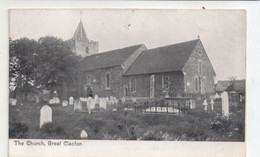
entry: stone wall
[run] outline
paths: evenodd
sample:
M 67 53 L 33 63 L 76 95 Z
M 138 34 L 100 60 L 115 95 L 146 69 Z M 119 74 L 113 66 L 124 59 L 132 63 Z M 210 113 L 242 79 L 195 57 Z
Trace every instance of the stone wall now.
M 172 72 L 168 73 L 162 73 L 154 74 L 155 79 L 154 86 L 154 97 L 157 98 L 164 97 L 167 92 L 169 92 L 169 94 L 174 95 L 174 96 L 180 93 L 182 94 L 184 91 L 184 85 L 183 80 L 184 78 L 182 72 Z M 150 97 L 150 80 L 151 74 L 146 74 L 148 75 L 143 75 L 129 76 L 125 77 L 124 85 L 128 87 L 128 96 L 139 97 Z M 168 76 L 169 78 L 169 88 L 166 88 L 166 89 L 162 87 L 162 80 L 163 76 Z M 130 81 L 133 76 L 136 80 L 136 91 L 132 92 L 130 92 Z
M 90 71 L 82 72 L 81 73 L 79 77 L 78 85 L 79 87 L 79 94 L 82 96 L 84 96 L 84 87 L 85 89 L 88 87 L 92 89 L 93 93 L 93 95 L 97 95 L 103 97 L 108 97 L 113 96 L 117 98 L 117 99 L 122 97 L 123 95 L 123 81 L 121 76 L 122 74 L 122 68 L 119 66 L 115 66 L 117 67 L 112 67 L 108 68 L 98 69 Z M 105 78 L 107 73 L 111 74 L 110 75 L 110 88 L 106 88 L 106 80 Z M 91 79 L 91 81 L 87 81 L 88 77 L 92 78 Z
M 214 93 L 214 78 L 216 75 L 209 59 L 200 41 L 199 41 L 189 59 L 185 65 L 183 69 L 184 75 L 185 88 L 185 92 L 194 94 L 198 94 L 202 93 L 203 94 L 207 94 Z M 202 90 L 202 88 L 199 83 L 199 88 L 200 89 L 196 90 L 195 77 L 202 79 L 205 79 L 205 90 Z M 201 74 L 199 71 L 199 61 L 201 61 L 202 68 L 201 69 Z

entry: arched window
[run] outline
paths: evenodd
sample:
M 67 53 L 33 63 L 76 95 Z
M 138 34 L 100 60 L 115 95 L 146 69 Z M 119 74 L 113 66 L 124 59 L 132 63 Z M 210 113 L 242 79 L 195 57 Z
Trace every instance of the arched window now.
M 200 59 L 198 62 L 198 71 L 200 75 L 202 72 L 202 63 Z
M 199 90 L 198 87 L 199 89 L 199 84 L 198 79 L 199 78 L 195 77 L 195 81 L 194 82 L 195 86 L 195 90 L 198 91 Z
M 92 80 L 91 77 L 92 79 L 91 75 L 88 75 L 87 78 L 87 82 L 86 80 L 87 85 L 88 85 L 92 84 Z
M 111 77 L 110 79 L 110 73 L 106 73 L 105 78 L 105 88 L 108 88 L 106 89 L 110 88 L 110 81 Z
M 136 80 L 133 76 L 130 81 L 130 90 L 131 92 L 135 92 L 136 90 Z
M 167 89 L 169 86 L 169 77 L 167 76 L 163 76 L 162 79 L 162 88 Z

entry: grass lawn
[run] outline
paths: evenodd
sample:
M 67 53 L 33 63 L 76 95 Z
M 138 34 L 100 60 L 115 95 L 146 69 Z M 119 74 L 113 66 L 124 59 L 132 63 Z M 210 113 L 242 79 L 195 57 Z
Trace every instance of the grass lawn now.
M 72 106 L 63 107 L 59 106 L 51 106 L 53 114 L 52 123 L 46 124 L 39 130 L 39 121 L 41 105 L 35 106 L 23 105 L 25 106 L 10 106 L 9 111 L 9 138 L 16 138 L 41 139 L 80 139 L 80 131 L 85 129 L 88 134 L 88 139 L 103 140 L 158 140 L 193 141 L 244 141 L 244 108 L 235 109 L 228 120 L 220 117 L 217 113 L 213 112 L 206 113 L 201 110 L 201 107 L 198 109 L 190 111 L 187 115 L 182 116 L 176 115 L 148 114 L 120 111 L 114 112 L 110 111 L 104 112 L 95 112 L 91 114 L 85 113 L 75 113 Z

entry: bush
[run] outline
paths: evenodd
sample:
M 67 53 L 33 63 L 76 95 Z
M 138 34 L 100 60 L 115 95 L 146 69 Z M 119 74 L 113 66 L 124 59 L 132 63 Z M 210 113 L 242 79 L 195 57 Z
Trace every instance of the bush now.
M 51 123 L 47 123 L 43 124 L 43 125 L 40 130 L 41 134 L 42 132 L 41 137 L 44 138 L 61 138 L 65 137 L 65 133 L 64 128 L 57 123 L 49 122 Z
M 13 122 L 15 123 L 11 123 L 9 126 L 9 138 L 27 138 L 28 134 L 27 135 L 29 128 L 28 130 L 28 126 L 22 123 L 18 122 Z

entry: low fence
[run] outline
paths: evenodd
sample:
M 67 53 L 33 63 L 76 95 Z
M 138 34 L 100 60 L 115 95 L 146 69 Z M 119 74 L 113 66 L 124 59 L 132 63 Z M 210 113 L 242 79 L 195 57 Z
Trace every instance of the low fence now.
M 181 97 L 183 98 L 166 98 L 165 100 L 157 101 L 156 101 L 136 102 L 131 104 L 126 104 L 124 110 L 130 110 L 135 112 L 136 113 L 141 113 L 139 112 L 146 113 L 151 113 L 170 114 L 177 114 L 182 115 L 187 113 L 188 111 L 189 110 L 195 108 L 195 100 L 192 98 L 185 98 Z

